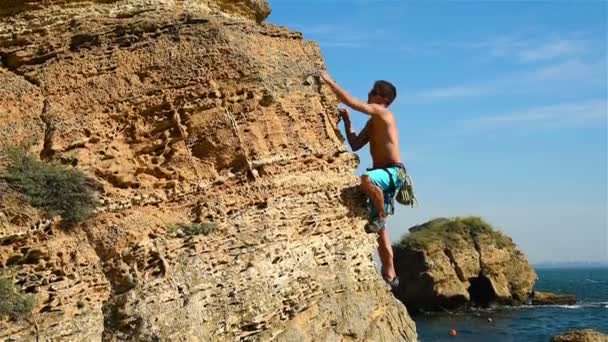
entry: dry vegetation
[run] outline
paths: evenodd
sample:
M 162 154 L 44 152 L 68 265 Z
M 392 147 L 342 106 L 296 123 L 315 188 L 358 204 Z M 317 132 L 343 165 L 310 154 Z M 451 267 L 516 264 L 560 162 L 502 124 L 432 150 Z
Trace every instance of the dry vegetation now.
M 7 161 L 4 169 L 0 169 L 0 186 L 8 187 L 15 192 L 22 195 L 25 200 L 33 207 L 43 210 L 50 219 L 59 214 L 65 227 L 73 227 L 91 216 L 97 204 L 95 196 L 94 182 L 78 169 L 51 162 L 44 162 L 36 159 L 20 148 L 16 148 L 6 151 L 4 157 Z M 7 198 L 5 199 L 18 202 L 19 198 Z M 18 216 L 18 213 L 12 213 L 13 216 Z
M 411 228 L 409 234 L 405 236 L 397 243 L 397 247 L 428 247 L 431 243 L 441 242 L 449 247 L 457 247 L 463 240 L 476 241 L 483 239 L 490 239 L 496 244 L 498 248 L 513 246 L 512 240 L 502 233 L 496 230 L 489 224 L 483 221 L 480 217 L 472 217 L 441 218 L 435 219 L 423 224 Z
M 0 318 L 7 318 L 15 320 L 22 319 L 30 315 L 34 305 L 33 296 L 21 293 L 13 282 L 12 278 L 5 275 L 0 274 Z

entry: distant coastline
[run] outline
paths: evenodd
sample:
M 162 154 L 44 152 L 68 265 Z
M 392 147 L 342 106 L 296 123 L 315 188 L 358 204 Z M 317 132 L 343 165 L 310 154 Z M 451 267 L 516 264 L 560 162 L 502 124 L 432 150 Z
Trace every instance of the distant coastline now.
M 534 263 L 533 266 L 536 269 L 543 269 L 566 268 L 608 268 L 608 261 L 582 261 L 580 262 L 544 262 Z

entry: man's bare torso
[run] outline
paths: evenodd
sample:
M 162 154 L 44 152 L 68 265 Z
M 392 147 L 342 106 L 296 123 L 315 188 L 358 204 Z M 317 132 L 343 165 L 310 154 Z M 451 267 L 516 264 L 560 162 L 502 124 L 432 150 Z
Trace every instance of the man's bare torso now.
M 384 167 L 391 164 L 397 163 L 401 163 L 399 144 L 398 133 L 394 116 L 389 111 L 385 115 L 375 116 L 370 119 L 367 124 L 369 127 L 369 133 L 370 151 L 374 167 Z

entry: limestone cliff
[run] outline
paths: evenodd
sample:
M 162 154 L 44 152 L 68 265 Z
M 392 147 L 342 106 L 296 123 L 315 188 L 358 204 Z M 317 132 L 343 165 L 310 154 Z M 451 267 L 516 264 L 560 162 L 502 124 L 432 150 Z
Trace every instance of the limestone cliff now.
M 63 230 L 0 183 L 0 267 L 14 275 L 17 287 L 35 296 L 34 318 L 20 321 L 0 321 L 0 339 L 89 341 L 138 340 L 212 341 L 217 340 L 336 341 L 345 340 L 416 341 L 415 327 L 402 304 L 395 300 L 377 274 L 371 256 L 375 241 L 362 230 L 361 195 L 352 189 L 357 182 L 352 173 L 359 161 L 346 151 L 337 127 L 336 100 L 311 76 L 324 66 L 318 46 L 283 28 L 260 23 L 271 10 L 262 0 L 14 0 L 0 2 L 0 147 L 26 143 L 42 159 L 76 166 L 101 183 L 97 215 L 72 230 Z M 172 231 L 169 226 L 195 222 L 212 223 L 216 229 L 209 234 L 190 235 Z
M 527 302 L 537 278 L 535 273 L 524 254 L 518 250 L 510 238 L 493 229 L 479 218 L 467 218 L 437 219 L 411 228 L 408 236 L 395 246 L 395 261 L 396 269 L 401 281 L 400 286 L 394 293 L 411 309 L 425 309 L 456 308 L 468 305 L 488 306 L 494 303 L 514 304 Z

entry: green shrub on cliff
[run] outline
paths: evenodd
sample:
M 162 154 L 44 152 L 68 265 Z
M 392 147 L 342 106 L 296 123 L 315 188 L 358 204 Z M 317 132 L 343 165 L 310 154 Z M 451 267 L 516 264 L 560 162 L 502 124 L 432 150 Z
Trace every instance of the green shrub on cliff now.
M 402 247 L 427 247 L 433 243 L 437 242 L 441 242 L 450 247 L 456 247 L 464 241 L 471 242 L 477 242 L 488 239 L 495 244 L 498 248 L 502 248 L 513 245 L 512 240 L 500 232 L 492 228 L 492 226 L 478 217 L 469 216 L 471 217 L 441 218 L 435 219 L 420 225 L 410 228 L 410 233 L 401 239 L 397 246 Z
M 9 149 L 5 154 L 8 160 L 8 165 L 5 170 L 0 171 L 0 178 L 10 185 L 13 189 L 23 194 L 32 206 L 43 210 L 51 217 L 61 215 L 64 226 L 71 227 L 81 222 L 92 214 L 97 204 L 91 180 L 82 172 L 76 169 L 58 164 L 39 161 L 28 154 L 22 148 Z
M 22 294 L 16 287 L 10 277 L 0 275 L 0 318 L 9 318 L 15 320 L 21 319 L 31 314 L 34 304 L 33 296 L 26 294 Z

